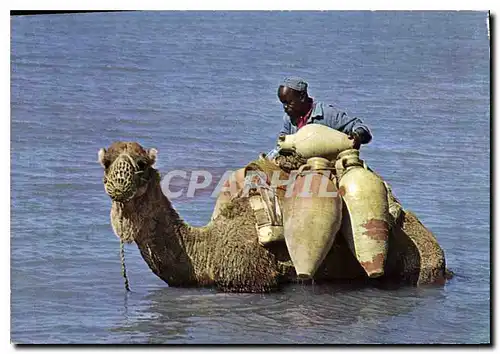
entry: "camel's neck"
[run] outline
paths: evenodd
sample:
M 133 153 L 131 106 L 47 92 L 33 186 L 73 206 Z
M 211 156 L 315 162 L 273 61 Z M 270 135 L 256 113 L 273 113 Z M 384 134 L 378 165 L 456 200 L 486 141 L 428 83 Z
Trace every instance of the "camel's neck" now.
M 154 273 L 171 285 L 197 283 L 199 277 L 194 266 L 200 263 L 194 251 L 198 248 L 196 244 L 203 238 L 203 232 L 199 229 L 191 227 L 182 220 L 162 192 L 158 181 L 150 181 L 146 191 L 142 196 L 137 197 L 126 203 L 113 203 L 112 210 L 112 220 L 115 231 L 117 231 L 116 223 L 121 233 L 117 232 L 124 240 L 134 240 L 138 246 L 142 256 Z

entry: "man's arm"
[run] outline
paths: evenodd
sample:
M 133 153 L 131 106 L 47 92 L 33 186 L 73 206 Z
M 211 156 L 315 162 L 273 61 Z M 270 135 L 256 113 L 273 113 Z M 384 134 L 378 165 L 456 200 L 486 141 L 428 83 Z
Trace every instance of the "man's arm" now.
M 344 112 L 339 112 L 337 115 L 337 120 L 342 129 L 338 129 L 345 133 L 352 136 L 357 136 L 360 144 L 368 144 L 372 139 L 372 134 L 367 126 L 358 118 L 354 117 L 350 117 Z
M 353 117 L 349 117 L 346 112 L 334 109 L 336 112 L 333 117 L 332 128 L 336 129 L 345 133 L 357 139 L 360 144 L 365 144 L 369 143 L 372 139 L 372 135 L 370 130 L 359 118 Z

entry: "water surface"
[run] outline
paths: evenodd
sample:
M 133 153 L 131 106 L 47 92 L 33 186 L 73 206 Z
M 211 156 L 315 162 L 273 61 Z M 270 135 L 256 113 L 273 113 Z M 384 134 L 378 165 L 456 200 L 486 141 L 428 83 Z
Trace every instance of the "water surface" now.
M 11 231 L 11 339 L 17 343 L 485 343 L 490 341 L 490 169 L 489 49 L 485 12 L 259 12 L 129 12 L 11 17 Z M 118 244 L 109 222 L 110 201 L 104 194 L 96 151 L 116 140 L 132 140 L 159 150 L 158 168 L 163 172 L 182 167 L 238 168 L 272 147 L 281 124 L 282 110 L 276 97 L 277 84 L 287 75 L 299 75 L 309 80 L 311 96 L 339 106 L 362 119 L 373 129 L 374 139 L 362 152 L 362 157 L 391 184 L 397 197 L 432 230 L 445 252 L 448 266 L 458 275 L 443 287 L 390 290 L 292 285 L 279 294 L 225 294 L 206 289 L 169 288 L 149 271 L 135 246 L 127 246 L 127 264 L 133 293 L 126 295 L 121 277 Z M 206 194 L 195 199 L 173 200 L 183 218 L 194 225 L 204 225 L 210 217 L 215 200 Z

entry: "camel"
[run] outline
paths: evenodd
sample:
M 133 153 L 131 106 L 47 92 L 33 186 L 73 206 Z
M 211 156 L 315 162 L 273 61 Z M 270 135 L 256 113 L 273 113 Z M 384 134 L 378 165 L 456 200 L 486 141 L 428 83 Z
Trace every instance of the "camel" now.
M 123 243 L 136 243 L 142 257 L 154 274 L 173 287 L 212 287 L 225 292 L 270 292 L 280 290 L 284 284 L 297 281 L 295 270 L 290 258 L 285 242 L 275 242 L 265 247 L 258 242 L 255 217 L 247 197 L 234 198 L 220 210 L 216 218 L 203 227 L 193 227 L 183 221 L 161 189 L 159 173 L 154 166 L 158 153 L 155 148 L 146 149 L 135 142 L 115 142 L 107 149 L 101 148 L 98 153 L 99 162 L 104 168 L 104 189 L 112 201 L 110 214 L 112 229 Z M 433 235 L 412 212 L 402 208 L 396 216 L 390 232 L 389 246 L 384 275 L 376 279 L 369 279 L 348 248 L 343 237 L 338 236 L 314 277 L 314 282 L 354 282 L 398 284 L 405 285 L 443 284 L 451 276 L 445 265 L 444 253 Z

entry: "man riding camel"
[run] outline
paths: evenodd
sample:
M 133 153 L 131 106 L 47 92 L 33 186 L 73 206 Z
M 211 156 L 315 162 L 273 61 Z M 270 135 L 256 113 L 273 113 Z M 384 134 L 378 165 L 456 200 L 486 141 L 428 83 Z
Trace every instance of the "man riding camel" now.
M 369 128 L 358 118 L 354 117 L 350 117 L 345 113 L 332 105 L 328 105 L 320 101 L 316 101 L 311 97 L 309 97 L 307 92 L 308 84 L 302 78 L 286 78 L 278 89 L 278 97 L 283 106 L 285 113 L 283 117 L 283 126 L 279 134 L 280 135 L 294 134 L 305 125 L 314 123 L 321 124 L 342 132 L 348 135 L 355 140 L 355 148 L 359 148 L 360 144 L 366 144 L 370 142 L 372 138 Z
M 369 143 L 372 139 L 371 133 L 368 127 L 358 118 L 348 116 L 347 113 L 335 107 L 335 106 L 318 101 L 309 96 L 307 91 L 308 85 L 306 81 L 300 78 L 294 77 L 288 77 L 279 85 L 277 93 L 279 99 L 283 106 L 285 113 L 283 117 L 283 126 L 278 135 L 285 135 L 294 134 L 300 129 L 308 124 L 321 124 L 342 132 L 348 135 L 350 139 L 354 139 L 354 147 L 359 149 L 360 145 Z M 245 169 L 241 168 L 235 172 L 224 184 L 223 186 L 226 191 L 220 193 L 211 219 L 213 219 L 217 216 L 220 209 L 225 204 L 237 193 L 244 187 L 245 179 Z M 287 168 L 287 159 L 280 159 L 279 149 L 276 147 L 267 154 L 267 158 L 271 160 L 283 169 Z

